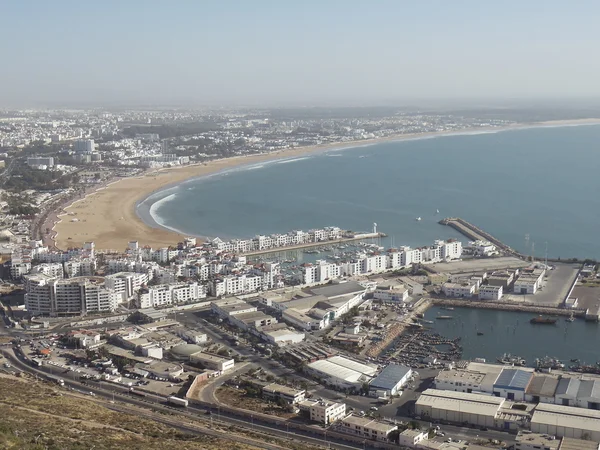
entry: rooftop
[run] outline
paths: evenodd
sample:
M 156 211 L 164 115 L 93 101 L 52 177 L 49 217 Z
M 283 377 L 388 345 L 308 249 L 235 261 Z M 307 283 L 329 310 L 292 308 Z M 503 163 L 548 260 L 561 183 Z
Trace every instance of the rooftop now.
M 554 426 L 558 423 L 562 427 L 567 428 L 571 428 L 589 431 L 600 432 L 600 411 L 592 410 L 584 408 L 573 407 L 560 405 L 540 403 L 535 409 L 531 421 L 532 425 L 534 423 L 543 425 Z
M 521 443 L 530 446 L 538 446 L 538 448 L 549 448 L 552 450 L 558 449 L 561 440 L 556 439 L 552 439 L 549 435 L 545 434 L 541 434 L 529 432 L 519 432 L 516 438 L 517 444 Z
M 282 385 L 276 383 L 272 383 L 263 387 L 263 391 L 271 392 L 275 393 L 279 393 L 290 396 L 295 396 L 301 394 L 306 391 L 292 388 Z
M 529 384 L 532 377 L 532 373 L 531 372 L 519 369 L 510 369 L 506 368 L 502 370 L 495 383 L 494 387 L 506 388 L 516 390 L 525 390 Z
M 559 450 L 598 450 L 600 446 L 598 442 L 595 442 L 590 440 L 586 440 L 578 439 L 567 437 L 563 437 L 562 441 L 561 439 Z
M 431 389 L 426 389 L 416 401 L 416 405 L 452 411 L 459 411 L 466 414 L 477 414 L 495 418 L 498 411 L 505 401 L 505 399 L 486 395 Z
M 344 283 L 332 284 L 323 287 L 315 288 L 311 289 L 312 293 L 316 295 L 322 295 L 328 298 L 333 298 L 351 294 L 356 294 L 367 291 L 366 289 L 358 283 L 353 281 L 345 282 Z
M 559 381 L 557 377 L 549 375 L 541 375 L 535 374 L 526 390 L 526 393 L 531 395 L 543 397 L 553 397 L 556 391 Z
M 401 380 L 408 374 L 412 371 L 410 367 L 405 366 L 396 364 L 388 364 L 380 373 L 370 384 L 371 387 L 388 390 L 392 390 L 398 383 Z

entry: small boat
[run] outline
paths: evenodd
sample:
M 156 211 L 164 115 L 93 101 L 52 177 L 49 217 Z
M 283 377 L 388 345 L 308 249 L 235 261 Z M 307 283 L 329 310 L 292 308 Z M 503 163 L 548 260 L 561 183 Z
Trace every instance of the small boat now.
M 421 217 L 417 217 L 415 220 L 417 221 L 421 221 L 423 219 Z
M 544 317 L 540 315 L 531 319 L 530 322 L 532 324 L 554 324 L 558 321 L 557 320 L 556 318 Z
M 485 334 L 482 332 L 477 332 L 477 336 L 482 336 Z
M 444 306 L 443 305 L 440 309 L 451 311 L 454 311 L 454 307 Z
M 571 316 L 570 314 L 569 318 L 566 319 L 567 322 L 574 322 L 575 318 L 574 319 L 574 315 L 571 311 Z
M 453 319 L 453 316 L 441 315 L 442 316 L 437 316 L 436 319 Z
M 440 213 L 439 209 L 436 209 L 436 214 L 439 214 Z

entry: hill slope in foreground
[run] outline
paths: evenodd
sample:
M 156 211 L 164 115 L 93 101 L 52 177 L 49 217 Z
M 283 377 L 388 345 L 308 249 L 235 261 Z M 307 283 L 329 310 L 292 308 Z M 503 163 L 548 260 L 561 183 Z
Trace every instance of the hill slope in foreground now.
M 83 396 L 79 397 L 49 384 L 31 379 L 23 379 L 0 374 L 0 449 L 35 450 L 80 450 L 87 449 L 104 450 L 125 448 L 129 450 L 213 450 L 226 448 L 230 450 L 249 450 L 259 448 L 254 446 L 202 434 L 185 433 L 175 428 L 131 414 L 112 411 L 103 405 L 102 401 L 93 401 Z M 245 433 L 229 428 L 220 429 L 216 427 L 210 431 L 226 432 L 230 436 L 237 434 L 242 438 Z M 257 442 L 261 437 L 252 436 Z M 271 442 L 272 447 L 279 446 Z M 171 419 L 179 420 L 172 415 Z

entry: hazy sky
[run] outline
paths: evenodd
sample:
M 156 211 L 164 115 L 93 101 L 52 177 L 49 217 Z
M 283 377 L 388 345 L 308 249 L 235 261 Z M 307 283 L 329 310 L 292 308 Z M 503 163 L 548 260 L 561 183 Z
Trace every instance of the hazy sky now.
M 600 1 L 584 1 L 392 0 L 388 1 L 328 0 L 161 0 L 83 0 L 0 0 L 0 105 L 79 102 L 223 104 L 276 104 L 379 103 L 398 99 L 566 97 L 600 96 Z

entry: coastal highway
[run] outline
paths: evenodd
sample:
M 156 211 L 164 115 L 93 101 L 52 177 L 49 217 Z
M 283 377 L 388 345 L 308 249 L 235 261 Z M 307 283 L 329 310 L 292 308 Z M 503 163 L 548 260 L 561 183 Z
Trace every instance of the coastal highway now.
M 153 420 L 180 428 L 185 426 L 187 431 L 195 433 L 208 434 L 204 428 L 200 429 L 201 425 L 193 426 L 164 417 L 164 413 L 186 417 L 204 424 L 235 426 L 250 430 L 254 433 L 261 433 L 283 439 L 297 440 L 312 445 L 342 450 L 375 448 L 370 446 L 368 440 L 361 445 L 329 437 L 325 440 L 320 437 L 323 432 L 317 426 L 314 433 L 302 430 L 283 428 L 285 421 L 275 424 L 263 422 L 258 418 L 251 417 L 250 421 L 222 411 L 217 405 L 211 410 L 215 414 L 206 415 L 206 408 L 191 405 L 185 409 L 166 405 L 166 398 L 158 395 L 148 394 L 144 397 L 137 397 L 130 394 L 127 387 L 115 385 L 110 389 L 102 384 L 94 382 L 84 384 L 64 377 L 65 387 L 71 389 L 80 394 L 88 394 L 92 393 L 96 396 L 112 402 L 121 402 L 133 406 L 156 411 L 163 414 L 145 413 Z M 57 380 L 62 377 L 58 375 L 52 375 L 32 366 L 20 359 L 10 347 L 4 347 L 0 349 L 6 359 L 10 361 L 14 368 L 40 378 Z M 242 442 L 268 449 L 284 448 L 258 441 L 252 443 L 250 438 L 243 438 Z M 226 432 L 218 433 L 218 437 L 229 439 L 236 436 Z M 110 403 L 109 407 L 115 410 L 119 407 L 117 403 Z M 128 413 L 139 414 L 129 410 Z

